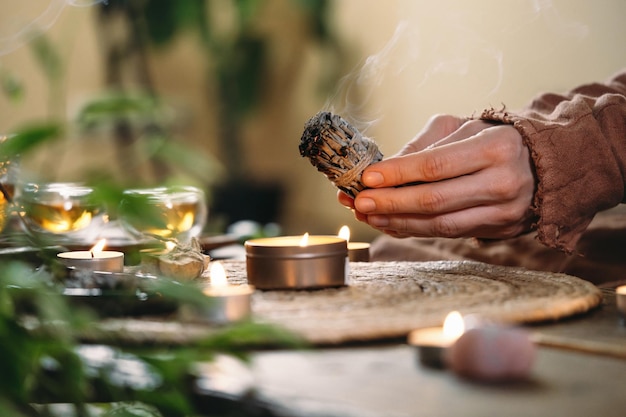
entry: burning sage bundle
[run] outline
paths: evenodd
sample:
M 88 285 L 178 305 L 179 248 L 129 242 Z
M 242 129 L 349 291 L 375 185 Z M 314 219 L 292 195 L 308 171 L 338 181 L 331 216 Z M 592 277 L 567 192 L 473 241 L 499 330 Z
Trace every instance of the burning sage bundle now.
M 354 198 L 361 191 L 366 188 L 361 182 L 361 176 L 365 168 L 371 164 L 382 160 L 383 156 L 375 142 L 368 138 L 363 136 L 359 131 L 338 115 L 322 111 L 307 121 L 299 147 L 300 155 L 305 157 L 337 187 Z

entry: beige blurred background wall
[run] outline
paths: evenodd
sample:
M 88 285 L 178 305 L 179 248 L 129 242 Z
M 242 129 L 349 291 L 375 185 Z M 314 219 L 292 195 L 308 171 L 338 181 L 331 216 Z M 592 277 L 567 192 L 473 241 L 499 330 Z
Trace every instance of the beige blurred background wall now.
M 351 213 L 336 203 L 335 191 L 327 180 L 298 155 L 297 147 L 304 122 L 321 108 L 329 104 L 338 112 L 367 122 L 366 133 L 377 141 L 385 155 L 391 155 L 419 131 L 434 113 L 475 114 L 485 107 L 506 105 L 512 109 L 522 106 L 540 91 L 561 92 L 580 83 L 605 79 L 626 65 L 622 42 L 626 37 L 626 2 L 619 0 L 510 0 L 440 1 L 402 0 L 336 0 L 333 4 L 334 29 L 343 43 L 347 62 L 351 67 L 337 93 L 351 91 L 352 102 L 341 100 L 342 94 L 320 97 L 311 82 L 324 64 L 316 55 L 297 55 L 304 70 L 289 92 L 287 103 L 279 94 L 269 99 L 246 132 L 246 154 L 256 178 L 285 180 L 287 193 L 282 224 L 285 233 L 335 233 L 342 224 L 349 224 L 358 239 L 370 240 L 378 234 L 353 220 Z M 66 6 L 64 1 L 13 0 L 0 3 L 0 67 L 18 74 L 26 82 L 27 90 L 23 101 L 14 105 L 0 97 L 0 130 L 8 132 L 24 121 L 47 115 L 48 88 L 29 51 L 16 35 L 38 16 L 48 16 L 41 23 L 54 41 L 61 45 L 67 68 L 65 89 L 67 107 L 53 110 L 70 114 L 82 99 L 101 88 L 103 77 L 97 39 L 93 30 L 93 8 Z M 216 124 L 211 106 L 200 93 L 204 73 L 196 51 L 190 43 L 182 42 L 153 58 L 154 77 L 159 90 L 169 96 L 186 113 L 183 140 L 212 152 L 215 146 Z M 267 24 L 275 26 L 285 39 L 285 53 L 277 55 L 275 89 L 281 89 L 281 69 L 298 50 L 290 41 L 299 28 L 288 16 L 275 15 Z M 30 162 L 34 169 L 45 160 L 64 166 L 94 153 L 93 146 L 77 143 L 75 156 L 55 155 L 51 150 Z M 98 160 L 107 160 L 107 149 L 95 152 Z M 48 3 L 58 8 L 45 14 Z M 286 0 L 267 0 L 268 5 Z

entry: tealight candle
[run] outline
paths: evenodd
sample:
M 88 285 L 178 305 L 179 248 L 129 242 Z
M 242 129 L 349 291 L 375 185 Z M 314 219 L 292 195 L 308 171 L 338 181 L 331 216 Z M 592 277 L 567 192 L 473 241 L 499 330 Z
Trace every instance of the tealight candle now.
M 444 358 L 445 349 L 452 345 L 464 332 L 464 323 L 463 318 L 460 313 L 456 311 L 452 311 L 447 315 L 443 326 L 417 329 L 410 332 L 408 338 L 408 343 L 417 348 L 420 362 L 425 366 L 436 368 L 441 368 L 445 367 Z
M 248 281 L 258 289 L 312 289 L 342 286 L 346 285 L 349 275 L 347 258 L 348 254 L 346 240 L 335 236 L 310 236 L 306 234 L 302 236 L 286 236 L 282 237 L 253 239 L 245 242 L 247 274 Z
M 350 230 L 347 226 L 343 226 L 339 231 L 338 236 L 346 240 L 347 241 L 348 253 L 349 261 L 354 262 L 369 262 L 370 258 L 369 253 L 370 248 L 370 244 L 365 242 L 350 242 Z
M 243 320 L 247 318 L 251 315 L 251 297 L 254 291 L 254 287 L 249 285 L 229 285 L 223 265 L 218 262 L 212 262 L 210 266 L 210 285 L 204 288 L 203 293 L 211 300 L 208 304 L 202 307 L 200 314 L 202 319 L 215 324 L 224 324 Z
M 103 249 L 106 244 L 106 240 L 102 239 L 93 247 L 88 251 L 72 251 L 59 253 L 57 256 L 60 262 L 69 268 L 92 271 L 111 272 L 123 272 L 124 266 L 124 253 L 117 251 L 105 251 Z
M 616 302 L 618 311 L 622 318 L 622 319 L 626 321 L 626 285 L 623 285 L 616 288 Z

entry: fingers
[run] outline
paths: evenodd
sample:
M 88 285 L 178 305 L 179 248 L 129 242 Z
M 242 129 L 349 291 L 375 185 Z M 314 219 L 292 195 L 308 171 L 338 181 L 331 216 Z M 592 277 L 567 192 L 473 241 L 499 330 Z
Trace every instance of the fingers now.
M 340 204 L 341 204 L 347 208 L 352 209 L 354 209 L 354 199 L 350 196 L 348 195 L 344 192 L 338 189 L 337 194 L 337 198 Z
M 429 182 L 456 177 L 472 173 L 488 166 L 491 162 L 489 158 L 490 154 L 485 152 L 483 148 L 478 147 L 481 143 L 473 139 L 484 134 L 484 123 L 470 123 L 466 124 L 449 136 L 443 139 L 434 147 L 415 153 L 390 158 L 369 166 L 362 175 L 362 181 L 369 188 L 392 187 L 414 182 Z
M 389 216 L 383 215 L 368 215 L 366 222 L 371 226 L 396 237 L 428 237 L 437 236 L 451 238 L 465 237 L 494 238 L 503 239 L 515 237 L 527 230 L 530 226 L 532 216 L 530 211 L 520 217 L 515 210 L 509 211 L 506 206 L 495 207 L 491 206 L 481 206 L 436 216 L 400 215 Z M 482 218 L 480 222 L 475 221 Z
M 362 181 L 368 187 L 354 199 L 344 194 L 338 196 L 339 201 L 354 212 L 356 218 L 383 232 L 396 237 L 421 236 L 503 238 L 516 236 L 530 228 L 534 216 L 530 210 L 536 182 L 530 160 L 529 152 L 517 130 L 509 125 L 496 125 L 481 121 L 466 121 L 442 116 L 434 119 L 401 154 L 372 165 L 363 172 Z M 431 144 L 423 149 L 425 143 Z
M 491 178 L 488 172 L 481 172 L 476 174 L 462 176 L 452 181 L 445 181 L 433 183 L 425 183 L 412 186 L 397 188 L 386 188 L 362 191 L 353 203 L 353 208 L 365 214 L 398 214 L 409 213 L 426 215 L 430 214 L 447 213 L 471 207 L 497 202 L 509 201 L 517 196 L 523 184 L 516 184 L 514 178 Z
M 429 121 L 421 132 L 412 140 L 404 146 L 396 156 L 404 155 L 420 151 L 432 145 L 451 134 L 461 127 L 467 120 L 467 119 L 455 116 L 447 115 L 434 115 Z

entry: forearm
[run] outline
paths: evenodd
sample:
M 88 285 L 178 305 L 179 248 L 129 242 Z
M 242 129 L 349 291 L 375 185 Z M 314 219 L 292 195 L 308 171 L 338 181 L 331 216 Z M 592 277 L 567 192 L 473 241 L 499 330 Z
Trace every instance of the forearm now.
M 577 241 L 596 213 L 624 202 L 626 162 L 626 72 L 603 84 L 591 84 L 579 87 L 564 95 L 544 94 L 535 99 L 526 109 L 515 113 L 490 109 L 482 113 L 481 118 L 513 124 L 523 137 L 525 144 L 529 147 L 538 183 L 534 199 L 534 210 L 537 216 L 537 227 L 539 239 L 546 245 L 570 252 L 574 250 Z

